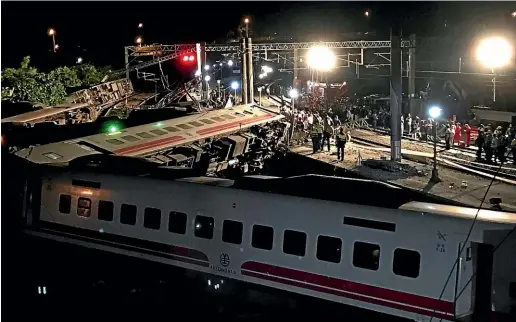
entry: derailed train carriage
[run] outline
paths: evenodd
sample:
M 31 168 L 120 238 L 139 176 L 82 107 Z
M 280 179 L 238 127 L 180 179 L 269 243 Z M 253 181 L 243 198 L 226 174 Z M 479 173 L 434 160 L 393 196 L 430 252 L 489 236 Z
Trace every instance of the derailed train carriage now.
M 67 164 L 82 157 L 97 155 L 112 155 L 144 158 L 148 161 L 164 166 L 175 166 L 201 169 L 202 174 L 234 170 L 244 173 L 258 173 L 264 166 L 267 160 L 286 151 L 283 142 L 287 134 L 288 123 L 282 121 L 285 116 L 253 104 L 248 104 L 225 109 L 214 110 L 129 128 L 121 128 L 120 124 L 113 123 L 108 127 L 106 132 L 77 139 L 26 148 L 16 152 L 17 156 L 37 164 Z

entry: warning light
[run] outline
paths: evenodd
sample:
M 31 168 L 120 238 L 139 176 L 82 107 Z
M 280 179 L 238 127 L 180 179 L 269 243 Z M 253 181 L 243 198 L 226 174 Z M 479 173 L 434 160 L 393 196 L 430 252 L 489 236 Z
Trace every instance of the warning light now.
M 183 59 L 183 61 L 186 61 L 184 62 L 188 61 L 188 57 L 186 56 L 184 56 Z
M 114 125 L 111 125 L 108 129 L 108 130 L 110 133 L 114 133 L 118 132 L 118 128 Z
M 191 54 L 188 58 L 189 61 L 194 61 L 195 57 L 192 55 Z

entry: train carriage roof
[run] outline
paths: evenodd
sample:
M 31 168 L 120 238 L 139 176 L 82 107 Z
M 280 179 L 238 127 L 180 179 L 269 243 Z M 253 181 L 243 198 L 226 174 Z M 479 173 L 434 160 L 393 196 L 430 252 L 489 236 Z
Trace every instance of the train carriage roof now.
M 224 135 L 245 129 L 254 125 L 258 125 L 284 118 L 284 116 L 253 104 L 247 104 L 219 110 L 213 110 L 191 115 L 124 129 L 114 133 L 103 133 L 66 141 L 28 148 L 19 151 L 15 154 L 37 164 L 59 163 L 68 162 L 78 157 L 96 154 L 112 154 L 122 156 L 142 156 L 173 147 L 188 144 L 214 136 Z

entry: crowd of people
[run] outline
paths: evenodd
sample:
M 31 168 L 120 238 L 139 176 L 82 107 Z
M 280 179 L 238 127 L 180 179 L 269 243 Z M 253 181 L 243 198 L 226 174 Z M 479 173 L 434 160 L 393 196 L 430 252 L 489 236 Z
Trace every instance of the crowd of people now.
M 481 159 L 483 150 L 485 154 L 485 159 L 488 163 L 497 162 L 505 163 L 508 155 L 512 153 L 513 160 L 513 164 L 516 165 L 516 129 L 511 125 L 504 131 L 500 125 L 493 130 L 491 123 L 486 126 L 481 124 L 478 129 L 478 136 L 475 142 L 477 148 L 477 159 Z

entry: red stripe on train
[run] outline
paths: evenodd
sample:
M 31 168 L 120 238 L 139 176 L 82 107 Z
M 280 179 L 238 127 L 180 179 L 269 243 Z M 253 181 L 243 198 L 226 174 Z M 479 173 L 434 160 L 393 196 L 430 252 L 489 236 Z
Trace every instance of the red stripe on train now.
M 445 301 L 393 290 L 377 287 L 369 285 L 330 277 L 287 268 L 274 266 L 256 262 L 245 262 L 242 266 L 242 274 L 298 287 L 317 291 L 358 300 L 379 305 L 391 307 L 396 309 L 443 318 L 449 318 L 453 316 L 454 308 L 452 302 Z M 428 310 L 434 310 L 440 312 L 433 312 Z M 252 271 L 247 272 L 243 270 Z M 439 313 L 444 312 L 448 314 Z
M 252 118 L 239 121 L 230 122 L 230 123 L 223 124 L 208 128 L 199 130 L 196 133 L 200 135 L 210 134 L 218 131 L 228 129 L 235 126 L 242 125 L 246 125 L 255 122 L 268 119 L 273 117 L 274 116 L 268 113 L 266 114 L 261 116 L 255 117 Z
M 184 137 L 180 136 L 172 136 L 174 137 L 164 138 L 162 139 L 140 144 L 134 145 L 124 148 L 119 149 L 114 151 L 115 154 L 123 154 L 132 153 L 158 146 L 165 144 L 175 143 L 184 139 Z

